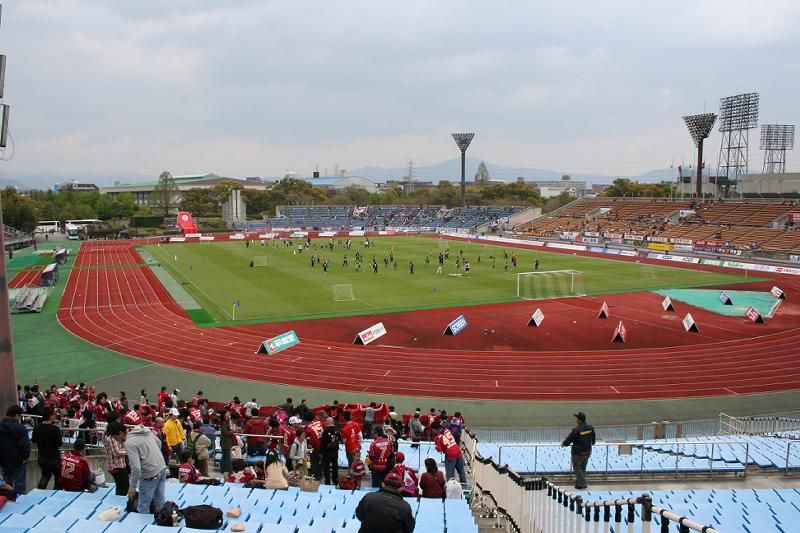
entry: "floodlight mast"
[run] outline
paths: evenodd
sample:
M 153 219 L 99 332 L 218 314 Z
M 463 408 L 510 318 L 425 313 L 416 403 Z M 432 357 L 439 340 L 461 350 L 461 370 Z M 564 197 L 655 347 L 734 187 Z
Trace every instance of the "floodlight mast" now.
M 722 134 L 718 164 L 718 176 L 724 176 L 728 179 L 728 183 L 737 182 L 740 176 L 747 174 L 748 168 L 749 142 L 749 130 L 757 127 L 759 110 L 759 93 L 752 92 L 721 98 L 720 105 L 719 130 Z
M 465 190 L 465 153 L 476 133 L 453 133 L 452 136 L 461 152 L 461 179 L 460 186 L 461 206 L 462 208 L 466 207 Z
M 765 151 L 762 171 L 766 174 L 772 174 L 776 173 L 780 174 L 785 172 L 786 154 L 786 150 L 790 150 L 794 149 L 795 125 L 775 124 L 767 124 L 761 126 L 760 148 Z
M 696 183 L 696 194 L 699 199 L 703 199 L 702 184 L 703 152 L 703 147 L 704 139 L 708 138 L 718 116 L 713 113 L 707 113 L 705 114 L 684 116 L 683 119 L 697 148 Z

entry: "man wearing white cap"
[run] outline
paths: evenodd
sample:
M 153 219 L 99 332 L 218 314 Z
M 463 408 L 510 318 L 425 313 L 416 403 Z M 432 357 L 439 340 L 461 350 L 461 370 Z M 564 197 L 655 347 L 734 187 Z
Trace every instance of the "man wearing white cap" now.
M 179 409 L 172 407 L 169 412 L 169 418 L 164 425 L 164 430 L 167 443 L 173 455 L 175 455 L 179 461 L 183 450 L 183 446 L 185 441 L 185 432 L 182 424 L 179 418 L 180 414 Z

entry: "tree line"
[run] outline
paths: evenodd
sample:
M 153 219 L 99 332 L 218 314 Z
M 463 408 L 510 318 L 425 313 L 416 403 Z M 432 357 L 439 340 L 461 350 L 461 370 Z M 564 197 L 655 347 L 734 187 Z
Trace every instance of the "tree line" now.
M 135 215 L 172 217 L 178 210 L 187 211 L 198 217 L 220 217 L 222 204 L 229 198 L 231 190 L 240 189 L 251 217 L 274 216 L 278 205 L 443 205 L 454 208 L 461 204 L 459 185 L 443 180 L 436 186 L 408 192 L 399 183 L 374 193 L 354 186 L 339 190 L 322 188 L 303 180 L 287 177 L 265 190 L 247 189 L 238 180 L 223 181 L 209 188 L 196 188 L 180 191 L 170 173 L 164 171 L 150 197 L 148 207 L 137 206 L 131 193 L 119 193 L 116 197 L 94 191 L 33 191 L 24 194 L 11 187 L 0 191 L 5 223 L 21 231 L 33 232 L 39 220 L 99 219 L 104 220 L 126 219 Z M 469 183 L 466 190 L 467 205 L 509 205 L 542 207 L 544 212 L 549 212 L 575 199 L 566 194 L 544 200 L 536 188 L 520 181 L 509 183 Z

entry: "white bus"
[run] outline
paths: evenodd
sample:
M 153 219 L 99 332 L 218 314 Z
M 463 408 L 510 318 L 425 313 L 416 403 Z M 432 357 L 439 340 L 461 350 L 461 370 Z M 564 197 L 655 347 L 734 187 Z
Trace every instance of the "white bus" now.
M 35 233 L 56 233 L 61 231 L 61 225 L 60 221 L 54 221 L 38 221 L 37 225 L 35 229 Z
M 84 229 L 86 225 L 94 224 L 98 224 L 103 222 L 98 219 L 77 219 L 75 220 L 66 220 L 66 225 L 72 225 L 77 227 L 80 229 Z

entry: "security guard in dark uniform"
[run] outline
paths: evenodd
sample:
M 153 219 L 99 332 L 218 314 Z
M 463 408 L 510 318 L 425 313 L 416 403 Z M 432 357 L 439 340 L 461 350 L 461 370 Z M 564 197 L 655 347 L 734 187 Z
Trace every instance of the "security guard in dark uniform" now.
M 571 463 L 576 476 L 575 489 L 584 489 L 588 488 L 585 475 L 588 462 L 592 448 L 596 441 L 594 427 L 586 423 L 586 416 L 583 412 L 579 412 L 574 415 L 576 420 L 577 425 L 562 443 L 563 447 L 572 446 L 571 455 Z

